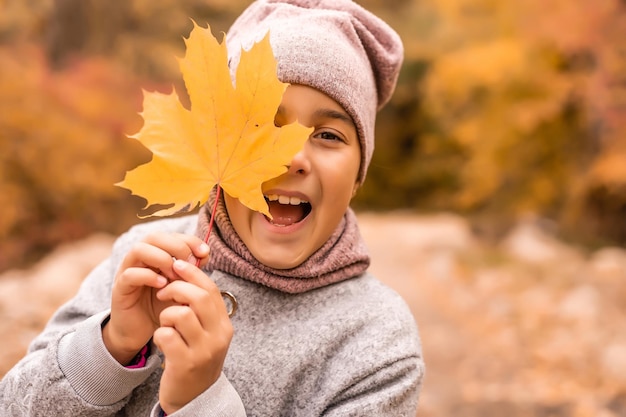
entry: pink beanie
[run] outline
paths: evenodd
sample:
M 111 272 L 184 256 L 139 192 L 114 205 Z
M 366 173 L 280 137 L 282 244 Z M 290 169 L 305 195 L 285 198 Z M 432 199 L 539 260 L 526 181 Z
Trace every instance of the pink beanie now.
M 355 123 L 361 146 L 361 159 L 359 182 L 363 182 L 374 148 L 374 131 L 376 112 L 386 104 L 394 91 L 403 57 L 403 46 L 398 34 L 379 18 L 350 0 L 257 0 L 248 7 L 233 24 L 227 35 L 227 44 L 230 56 L 231 68 L 236 68 L 242 48 L 247 50 L 264 37 L 269 29 L 271 45 L 278 63 L 278 78 L 285 83 L 308 85 L 323 92 L 343 106 Z

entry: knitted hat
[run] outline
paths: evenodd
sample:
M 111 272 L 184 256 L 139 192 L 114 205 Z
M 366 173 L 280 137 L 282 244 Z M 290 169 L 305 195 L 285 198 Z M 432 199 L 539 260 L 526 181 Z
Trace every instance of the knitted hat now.
M 320 90 L 339 103 L 353 119 L 359 138 L 361 149 L 361 162 L 358 180 L 363 183 L 374 147 L 374 131 L 376 112 L 386 104 L 394 91 L 403 57 L 403 46 L 398 34 L 380 19 L 351 0 L 258 0 L 251 4 L 234 23 L 227 34 L 227 45 L 230 56 L 231 68 L 237 68 L 242 48 L 248 50 L 270 31 L 270 42 L 278 64 L 278 78 L 285 83 L 306 85 Z

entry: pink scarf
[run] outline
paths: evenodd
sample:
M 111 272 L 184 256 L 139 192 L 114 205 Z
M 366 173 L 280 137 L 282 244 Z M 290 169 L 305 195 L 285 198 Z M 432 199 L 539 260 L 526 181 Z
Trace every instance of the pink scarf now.
M 207 267 L 208 271 L 219 270 L 243 279 L 249 280 L 283 292 L 292 293 L 301 293 L 358 276 L 367 270 L 370 262 L 368 251 L 359 231 L 355 215 L 350 207 L 337 227 L 326 243 L 301 264 L 291 269 L 274 269 L 266 266 L 254 258 L 235 231 L 229 218 L 223 198 L 219 199 L 214 226 L 209 239 L 211 253 Z M 204 238 L 208 229 L 215 192 L 212 192 L 208 202 L 202 207 L 199 214 L 197 232 L 200 237 Z

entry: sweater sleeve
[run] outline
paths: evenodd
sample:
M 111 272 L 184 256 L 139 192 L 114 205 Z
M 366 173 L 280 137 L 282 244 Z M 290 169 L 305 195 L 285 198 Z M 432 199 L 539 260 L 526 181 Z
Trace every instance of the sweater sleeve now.
M 139 369 L 129 369 L 122 366 L 108 353 L 102 339 L 101 324 L 109 314 L 112 286 L 116 271 L 123 255 L 139 233 L 126 233 L 114 244 L 112 255 L 96 267 L 84 280 L 75 296 L 56 311 L 42 332 L 30 344 L 27 354 L 0 380 L 0 416 L 33 416 L 76 415 L 92 417 L 113 416 L 125 406 L 133 389 L 142 383 L 160 365 L 160 358 L 156 355 L 150 356 L 146 367 Z
M 366 416 L 399 416 L 414 417 L 417 410 L 419 397 L 425 374 L 425 367 L 418 328 L 409 307 L 397 293 L 379 284 L 370 283 L 371 291 L 375 291 L 376 295 L 373 299 L 356 295 L 345 302 L 347 308 L 362 308 L 362 314 L 350 319 L 348 313 L 337 311 L 331 311 L 332 322 L 340 329 L 336 341 L 329 347 L 328 366 L 325 376 L 329 391 L 322 414 L 326 417 Z
M 161 362 L 158 356 L 152 355 L 147 360 L 146 366 L 141 368 L 127 368 L 117 362 L 110 354 L 104 345 L 101 329 L 102 322 L 108 317 L 108 311 L 91 317 L 79 325 L 76 330 L 64 335 L 59 341 L 57 357 L 60 368 L 75 392 L 87 403 L 100 406 L 106 406 L 121 402 L 157 368 Z
M 414 417 L 417 407 L 418 399 L 422 384 L 424 373 L 424 363 L 420 357 L 408 357 L 394 362 L 374 371 L 342 392 L 322 415 L 326 417 L 371 416 L 385 416 Z
M 28 354 L 8 372 L 0 382 L 0 416 L 27 416 L 76 415 L 97 417 L 114 415 L 124 406 L 131 391 L 145 379 L 158 365 L 160 360 L 156 355 L 148 359 L 148 367 L 141 369 L 127 369 L 115 361 L 107 351 L 102 340 L 101 323 L 108 315 L 109 301 L 115 266 L 111 259 L 107 259 L 95 268 L 85 279 L 76 295 L 55 313 L 42 333 L 36 337 L 29 347 Z
M 12 368 L 0 381 L 0 416 L 15 417 L 19 416 L 42 417 L 65 415 L 88 417 L 113 417 L 123 410 L 136 416 L 140 409 L 147 416 L 155 403 L 153 387 L 156 371 L 160 370 L 161 360 L 155 348 L 151 349 L 145 366 L 140 368 L 130 368 L 120 365 L 107 351 L 102 338 L 101 326 L 109 314 L 112 287 L 116 271 L 124 255 L 134 242 L 153 230 L 192 233 L 196 221 L 191 217 L 150 223 L 133 227 L 116 241 L 111 256 L 100 264 L 86 277 L 76 295 L 56 311 L 42 332 L 32 342 L 25 357 Z M 222 377 L 222 382 L 212 387 L 190 404 L 192 411 L 182 414 L 183 409 L 175 415 L 197 415 L 194 410 L 217 409 L 222 406 L 230 412 L 214 415 L 242 416 L 239 396 L 227 380 Z
M 240 397 L 234 388 L 227 379 L 225 375 L 221 374 L 220 378 L 210 387 L 204 392 L 184 407 L 172 414 L 167 415 L 167 417 L 189 417 L 202 416 L 225 417 L 246 417 L 246 412 Z M 151 417 L 160 417 L 164 415 L 158 403 L 152 411 Z

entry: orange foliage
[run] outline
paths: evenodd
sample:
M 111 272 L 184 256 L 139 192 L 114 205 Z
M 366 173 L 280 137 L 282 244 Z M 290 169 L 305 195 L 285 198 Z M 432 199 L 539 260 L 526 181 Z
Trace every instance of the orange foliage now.
M 611 216 L 611 224 L 590 226 L 588 233 L 598 226 L 605 237 L 626 240 L 626 227 L 615 229 L 616 213 L 603 213 L 601 207 L 594 207 L 594 190 L 608 186 L 616 192 L 614 206 L 626 208 L 626 176 L 617 159 L 626 166 L 626 110 L 623 104 L 626 88 L 620 80 L 626 68 L 623 52 L 626 48 L 626 8 L 616 0 L 571 2 L 565 0 L 512 2 L 485 0 L 434 0 L 432 4 L 440 23 L 432 35 L 439 45 L 424 83 L 424 107 L 429 118 L 433 121 L 442 140 L 451 140 L 460 145 L 465 161 L 460 167 L 458 192 L 452 204 L 463 210 L 502 213 L 510 218 L 529 212 L 550 216 L 581 231 L 580 220 L 596 208 L 595 217 Z
M 146 158 L 145 152 L 124 139 L 125 133 L 139 127 L 139 91 L 131 77 L 109 62 L 97 59 L 76 61 L 63 72 L 55 72 L 50 69 L 40 49 L 32 46 L 0 48 L 0 89 L 3 99 L 0 103 L 0 141 L 3 151 L 0 155 L 0 206 L 4 212 L 0 219 L 0 269 L 31 259 L 60 242 L 81 236 L 99 227 L 107 227 L 113 230 L 128 223 L 128 210 L 105 212 L 102 208 L 119 209 L 125 194 L 111 185 L 121 177 L 126 164 Z
M 622 80 L 626 69 L 626 6 L 618 0 L 528 0 L 520 2 L 493 0 L 397 0 L 386 2 L 363 0 L 364 5 L 373 9 L 396 27 L 405 42 L 406 58 L 394 99 L 378 118 L 377 147 L 365 184 L 355 199 L 356 208 L 414 208 L 422 210 L 454 210 L 488 219 L 489 223 L 506 225 L 526 211 L 551 218 L 578 235 L 615 243 L 626 243 L 626 170 L 626 87 Z M 183 53 L 182 36 L 191 29 L 191 18 L 202 24 L 209 21 L 215 30 L 222 31 L 249 2 L 241 0 L 207 2 L 200 0 L 133 0 L 124 4 L 71 0 L 32 0 L 27 8 L 19 2 L 0 2 L 0 141 L 3 151 L 0 157 L 0 207 L 0 269 L 56 242 L 98 229 L 116 232 L 130 222 L 123 213 L 135 213 L 141 202 L 128 203 L 127 194 L 109 185 L 121 179 L 124 169 L 149 158 L 134 142 L 123 137 L 141 126 L 139 87 L 147 88 L 145 80 L 139 84 L 134 77 L 179 85 L 175 56 Z M 36 42 L 44 49 L 20 46 L 25 40 Z M 44 57 L 51 57 L 55 71 Z

